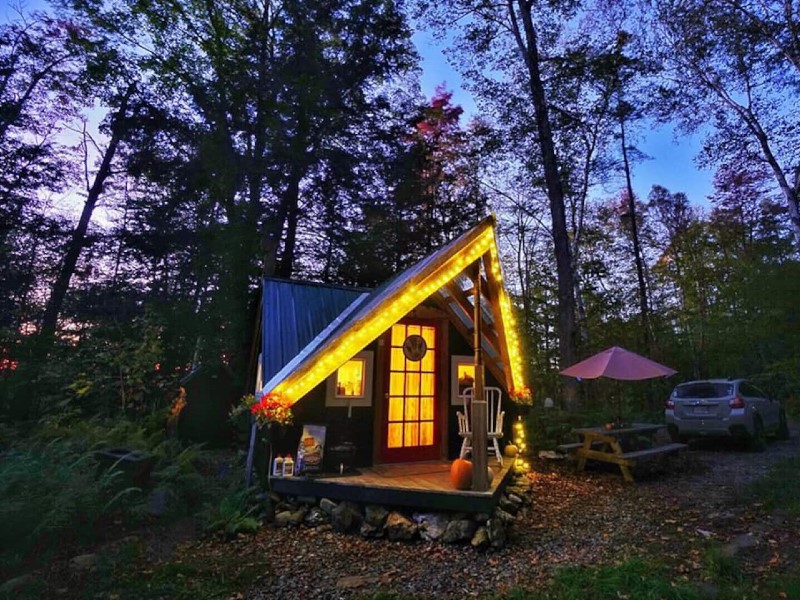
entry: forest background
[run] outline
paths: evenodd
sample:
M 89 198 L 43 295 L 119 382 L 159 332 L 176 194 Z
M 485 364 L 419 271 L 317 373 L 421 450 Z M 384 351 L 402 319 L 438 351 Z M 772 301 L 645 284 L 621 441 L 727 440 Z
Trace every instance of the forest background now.
M 491 210 L 498 216 L 505 270 L 523 333 L 530 385 L 537 400 L 549 395 L 570 408 L 597 400 L 558 377 L 558 370 L 608 345 L 623 345 L 678 369 L 680 379 L 710 376 L 748 376 L 791 404 L 800 390 L 800 216 L 800 123 L 800 15 L 791 3 L 748 0 L 602 0 L 406 3 L 383 0 L 68 0 L 35 12 L 22 9 L 0 28 L 0 403 L 4 418 L 30 420 L 57 413 L 112 416 L 150 414 L 171 404 L 179 381 L 196 365 L 224 366 L 244 392 L 252 387 L 252 343 L 262 274 L 373 287 L 468 228 Z M 630 179 L 643 158 L 635 144 L 650 123 L 670 123 L 705 136 L 698 162 L 716 173 L 709 206 L 701 207 L 680 191 L 654 185 L 646 198 L 634 195 Z M 440 37 L 480 110 L 467 124 L 444 86 L 429 100 L 419 92 L 419 59 L 411 43 L 412 22 Z M 668 388 L 643 391 L 642 402 L 657 409 Z M 78 208 L 78 219 L 60 209 L 65 201 Z

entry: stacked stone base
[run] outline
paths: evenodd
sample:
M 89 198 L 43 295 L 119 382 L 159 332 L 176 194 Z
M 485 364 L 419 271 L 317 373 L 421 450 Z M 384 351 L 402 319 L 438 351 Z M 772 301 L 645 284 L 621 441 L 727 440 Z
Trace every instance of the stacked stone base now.
M 502 548 L 506 544 L 509 531 L 516 519 L 530 503 L 530 484 L 524 475 L 514 474 L 512 482 L 506 489 L 492 513 L 438 512 L 410 511 L 388 506 L 372 505 L 360 505 L 350 501 L 335 502 L 326 498 L 283 496 L 272 493 L 270 499 L 274 509 L 273 523 L 277 527 L 301 527 L 335 531 L 375 539 L 385 538 L 391 541 L 411 541 L 419 539 L 446 544 L 469 544 L 477 549 Z

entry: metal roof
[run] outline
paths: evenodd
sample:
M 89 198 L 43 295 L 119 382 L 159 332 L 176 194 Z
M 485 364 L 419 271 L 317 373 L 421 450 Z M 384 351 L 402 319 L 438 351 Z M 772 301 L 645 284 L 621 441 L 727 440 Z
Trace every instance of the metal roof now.
M 270 278 L 263 278 L 263 310 L 262 353 L 263 380 L 267 381 L 297 357 L 305 347 L 334 322 L 355 301 L 367 295 L 363 289 Z

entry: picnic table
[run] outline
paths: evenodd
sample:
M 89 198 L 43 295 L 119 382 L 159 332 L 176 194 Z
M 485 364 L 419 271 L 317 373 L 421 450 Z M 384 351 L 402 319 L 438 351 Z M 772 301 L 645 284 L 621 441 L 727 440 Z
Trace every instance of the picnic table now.
M 635 423 L 621 428 L 609 429 L 602 427 L 573 428 L 573 432 L 582 438 L 580 443 L 573 445 L 578 459 L 578 470 L 583 471 L 587 460 L 595 460 L 618 465 L 625 480 L 629 482 L 635 481 L 630 470 L 639 460 L 670 454 L 687 448 L 687 444 L 673 443 L 653 446 L 653 440 L 657 432 L 665 428 L 663 424 Z

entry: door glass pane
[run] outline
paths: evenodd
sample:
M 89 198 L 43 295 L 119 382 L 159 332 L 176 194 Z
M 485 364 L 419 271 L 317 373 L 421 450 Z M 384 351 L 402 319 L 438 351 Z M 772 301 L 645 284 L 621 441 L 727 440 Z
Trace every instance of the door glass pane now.
M 419 423 L 406 423 L 405 428 L 405 433 L 404 444 L 406 447 L 419 445 Z
M 428 351 L 422 359 L 419 364 L 421 365 L 421 370 L 427 372 L 433 372 L 435 363 L 434 356 L 434 352 Z
M 389 424 L 388 435 L 388 439 L 387 444 L 389 448 L 399 448 L 403 446 L 403 426 L 401 422 L 396 424 Z
M 391 333 L 391 346 L 402 346 L 406 336 L 405 333 L 405 325 L 393 325 Z
M 410 395 L 416 396 L 420 395 L 420 373 L 406 373 L 406 384 L 405 393 L 407 396 Z
M 419 420 L 419 398 L 406 398 L 405 405 L 405 420 L 406 422 Z
M 408 325 L 407 332 L 407 337 L 413 335 L 421 335 L 421 330 L 422 328 L 418 325 Z
M 421 379 L 421 384 L 420 395 L 434 395 L 434 375 L 431 373 L 427 374 L 422 374 Z
M 420 445 L 424 446 L 428 446 L 433 444 L 433 422 L 422 422 L 420 425 Z
M 425 341 L 429 350 L 434 349 L 435 347 L 435 328 L 429 327 L 422 327 L 422 332 L 421 334 Z
M 389 404 L 389 421 L 403 421 L 403 397 L 391 397 Z
M 405 363 L 405 359 L 402 348 L 392 348 L 391 353 L 391 364 L 390 366 L 391 370 L 403 371 Z
M 391 396 L 399 396 L 403 394 L 404 390 L 404 376 L 402 372 L 392 372 L 390 375 L 390 387 L 389 392 Z
M 433 420 L 434 416 L 433 415 L 434 403 L 432 397 L 425 397 L 421 399 L 420 410 L 420 420 Z

